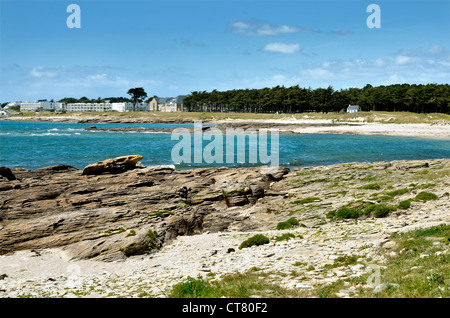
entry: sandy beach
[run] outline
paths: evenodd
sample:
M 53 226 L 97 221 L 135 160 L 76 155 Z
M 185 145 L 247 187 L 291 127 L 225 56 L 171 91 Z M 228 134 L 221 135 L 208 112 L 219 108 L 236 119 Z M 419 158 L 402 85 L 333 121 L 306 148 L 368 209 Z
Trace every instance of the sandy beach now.
M 369 135 L 379 135 L 404 136 L 430 138 L 450 138 L 450 125 L 414 124 L 392 124 L 382 123 L 350 122 L 339 122 L 334 124 L 329 120 L 307 120 L 303 119 L 301 120 L 228 120 L 222 122 L 228 124 L 266 124 L 271 127 L 275 127 L 279 129 L 281 133 L 288 131 L 299 134 L 346 134 Z

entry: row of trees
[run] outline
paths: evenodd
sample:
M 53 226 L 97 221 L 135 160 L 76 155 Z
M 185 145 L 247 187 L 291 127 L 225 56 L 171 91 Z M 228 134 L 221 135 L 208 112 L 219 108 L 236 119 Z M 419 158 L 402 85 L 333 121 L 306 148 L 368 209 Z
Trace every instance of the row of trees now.
M 96 99 L 90 99 L 84 96 L 80 98 L 79 99 L 71 97 L 67 97 L 60 100 L 59 101 L 59 102 L 66 103 L 104 103 L 105 101 L 114 102 L 132 102 L 132 100 L 128 98 L 124 97 L 111 97 L 103 98 L 99 97 Z
M 450 84 L 399 84 L 374 87 L 368 83 L 364 88 L 352 88 L 336 90 L 331 87 L 314 89 L 295 86 L 290 87 L 278 86 L 273 88 L 251 89 L 239 89 L 224 91 L 195 91 L 184 99 L 184 104 L 188 111 L 250 112 L 269 113 L 280 112 L 284 113 L 307 112 L 338 112 L 346 108 L 349 104 L 361 106 L 362 111 L 406 111 L 420 113 L 450 113 Z
M 103 98 L 99 97 L 96 99 L 90 99 L 84 96 L 78 99 L 71 97 L 67 97 L 60 100 L 58 102 L 67 103 L 103 103 L 106 101 L 113 103 L 128 102 L 141 103 L 147 97 L 147 93 L 145 92 L 144 88 L 140 87 L 130 88 L 127 93 L 132 98 L 120 97 L 111 97 Z M 155 97 L 155 96 L 148 99 L 147 101 L 149 101 Z

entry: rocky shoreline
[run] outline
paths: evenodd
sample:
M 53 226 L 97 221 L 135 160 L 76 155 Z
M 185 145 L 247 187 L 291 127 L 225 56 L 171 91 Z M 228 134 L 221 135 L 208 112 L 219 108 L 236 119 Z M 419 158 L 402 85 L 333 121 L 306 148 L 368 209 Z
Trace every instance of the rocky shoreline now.
M 450 136 L 449 121 L 445 120 L 438 120 L 428 123 L 418 123 L 402 124 L 375 122 L 366 122 L 359 120 L 347 121 L 349 122 L 321 119 L 297 119 L 293 117 L 286 119 L 274 119 L 270 120 L 254 119 L 217 119 L 212 115 L 201 119 L 205 129 L 212 125 L 224 129 L 229 128 L 256 129 L 277 129 L 280 134 L 343 134 L 366 135 L 405 136 L 415 137 L 448 139 Z M 62 122 L 85 123 L 117 123 L 134 124 L 155 123 L 178 124 L 193 124 L 193 118 L 183 118 L 181 113 L 174 117 L 167 117 L 169 118 L 147 116 L 138 118 L 113 116 L 105 114 L 101 115 L 87 116 L 74 115 L 72 116 L 42 116 L 25 117 L 11 116 L 3 118 L 1 120 L 14 121 L 43 121 Z M 102 130 L 128 132 L 171 132 L 172 128 L 161 128 L 155 129 L 151 128 L 135 127 L 101 128 L 92 125 L 88 130 Z M 190 131 L 194 128 L 188 128 Z
M 104 114 L 102 115 L 82 116 L 78 115 L 48 116 L 31 116 L 27 117 L 17 116 L 9 116 L 2 118 L 2 120 L 11 121 L 43 121 L 62 122 L 85 123 L 174 123 L 179 124 L 186 123 L 190 123 L 193 121 L 188 119 L 178 118 L 164 118 L 140 117 L 142 118 L 124 117 L 113 116 Z M 205 119 L 204 122 L 209 122 L 213 120 L 211 120 Z
M 178 171 L 169 166 L 136 168 L 85 176 L 82 171 L 66 165 L 52 166 L 31 171 L 24 169 L 1 170 L 0 185 L 0 297 L 166 297 L 170 286 L 191 276 L 215 274 L 217 278 L 258 267 L 262 271 L 275 271 L 272 281 L 286 288 L 306 290 L 348 277 L 357 277 L 371 270 L 363 259 L 370 259 L 370 263 L 383 263 L 384 252 L 391 247 L 390 234 L 433 225 L 450 223 L 449 176 L 450 159 L 339 164 L 335 165 L 289 169 L 281 167 L 225 168 L 206 168 Z M 354 219 L 332 218 L 329 214 L 346 205 L 385 204 L 393 207 L 406 200 L 411 201 L 408 209 L 397 208 L 382 217 L 367 215 Z M 361 262 L 329 271 L 322 269 L 341 255 L 359 255 Z M 270 244 L 239 249 L 240 242 L 257 233 L 263 233 L 272 239 Z M 278 231 L 276 226 L 290 218 L 298 220 L 299 226 Z M 423 202 L 412 199 L 425 190 L 436 196 L 433 200 Z M 273 238 L 284 233 L 294 234 L 292 239 L 279 242 Z M 298 270 L 303 274 L 295 278 L 284 274 Z M 339 297 L 351 297 L 351 290 L 346 290 Z

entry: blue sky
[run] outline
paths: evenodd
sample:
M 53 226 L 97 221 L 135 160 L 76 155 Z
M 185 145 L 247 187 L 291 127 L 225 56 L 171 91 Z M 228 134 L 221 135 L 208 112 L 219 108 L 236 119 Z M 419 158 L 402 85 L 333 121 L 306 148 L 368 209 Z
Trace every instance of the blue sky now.
M 330 85 L 337 89 L 363 86 L 368 83 L 375 86 L 399 83 L 450 83 L 450 0 L 428 0 L 418 1 L 402 0 L 372 1 L 358 0 L 279 0 L 275 1 L 263 0 L 167 0 L 129 1 L 115 0 L 62 0 L 44 1 L 0 0 L 0 102 L 87 96 L 91 98 L 117 96 L 125 96 L 130 87 L 144 87 L 149 96 L 174 96 L 194 91 L 273 87 L 279 85 L 318 88 Z M 378 4 L 381 10 L 381 28 L 369 28 L 365 22 L 371 13 L 366 12 L 367 5 Z M 66 22 L 71 13 L 66 11 L 69 4 L 77 4 L 81 9 L 81 28 L 68 28 Z

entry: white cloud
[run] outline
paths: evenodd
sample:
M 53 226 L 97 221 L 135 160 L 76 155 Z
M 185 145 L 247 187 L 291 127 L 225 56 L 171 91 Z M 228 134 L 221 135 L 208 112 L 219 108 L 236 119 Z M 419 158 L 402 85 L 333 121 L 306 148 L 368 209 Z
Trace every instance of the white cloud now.
M 422 47 L 411 50 L 401 50 L 396 53 L 396 55 L 402 56 L 417 57 L 424 57 L 445 58 L 449 58 L 450 54 L 449 50 L 440 45 L 434 44 L 428 48 L 424 48 Z
M 391 56 L 387 56 L 362 59 L 364 58 L 341 60 L 331 60 L 315 63 L 303 64 L 303 68 L 299 72 L 301 78 L 305 78 L 307 82 L 311 82 L 312 87 L 316 82 L 319 86 L 328 84 L 336 87 L 359 86 L 363 86 L 368 83 L 375 85 L 387 85 L 399 83 L 446 83 L 450 81 L 450 56 L 445 48 L 438 46 L 433 46 L 428 49 L 402 50 Z
M 88 76 L 89 79 L 96 80 L 103 80 L 107 78 L 109 76 L 106 74 L 95 74 L 97 75 L 92 75 Z
M 289 44 L 277 42 L 274 43 L 270 43 L 264 46 L 263 50 L 267 52 L 275 53 L 292 54 L 297 52 L 301 49 L 299 44 Z
M 409 56 L 401 55 L 397 55 L 395 58 L 395 63 L 398 65 L 402 65 L 418 63 L 421 60 L 418 58 L 411 57 Z
M 45 68 L 41 66 L 37 66 L 31 70 L 30 75 L 33 77 L 39 78 L 44 77 L 55 77 L 59 74 L 58 73 L 55 69 L 48 68 Z
M 306 76 L 308 77 L 306 78 L 311 78 L 316 80 L 321 79 L 327 78 L 328 79 L 335 79 L 336 77 L 336 75 L 332 72 L 324 68 L 316 67 L 318 68 L 308 69 L 305 70 L 301 73 Z
M 313 30 L 309 28 L 305 27 L 271 24 L 266 22 L 260 21 L 246 22 L 248 21 L 238 20 L 230 23 L 233 33 L 245 36 L 274 36 L 286 34 L 299 33 L 319 33 L 322 31 Z

